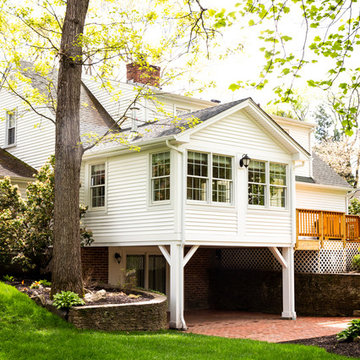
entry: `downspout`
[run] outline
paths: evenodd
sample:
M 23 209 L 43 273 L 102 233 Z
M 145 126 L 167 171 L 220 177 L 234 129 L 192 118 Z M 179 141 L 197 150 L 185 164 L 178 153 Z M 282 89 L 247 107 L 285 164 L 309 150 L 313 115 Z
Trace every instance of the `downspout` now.
M 184 186 L 185 182 L 184 177 L 185 177 L 184 168 L 184 155 L 185 151 L 181 150 L 174 146 L 170 144 L 169 139 L 166 139 L 166 146 L 171 149 L 181 154 L 181 166 L 182 172 L 180 188 L 181 204 L 180 214 L 181 228 L 181 243 L 184 248 L 185 240 L 184 236 L 185 232 L 185 222 L 184 224 L 185 216 L 185 197 Z M 182 255 L 181 263 L 183 276 L 182 281 L 182 287 L 181 302 L 182 308 L 184 311 L 184 271 L 183 260 L 184 256 Z M 183 329 L 186 330 L 187 326 L 184 317 L 183 310 L 181 316 L 181 321 Z

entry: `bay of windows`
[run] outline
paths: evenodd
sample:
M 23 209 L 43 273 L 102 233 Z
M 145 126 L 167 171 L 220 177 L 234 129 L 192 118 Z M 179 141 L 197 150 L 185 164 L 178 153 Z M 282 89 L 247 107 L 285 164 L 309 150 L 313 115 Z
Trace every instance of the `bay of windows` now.
M 285 164 L 274 163 L 262 161 L 252 160 L 250 163 L 248 170 L 248 203 L 251 205 L 277 207 L 286 208 L 287 181 L 287 168 Z
M 211 201 L 217 203 L 232 203 L 232 189 L 233 185 L 232 174 L 232 158 L 227 156 L 212 154 L 193 152 L 188 152 L 187 169 L 187 199 L 190 200 L 202 201 L 209 202 L 208 194 L 211 194 Z

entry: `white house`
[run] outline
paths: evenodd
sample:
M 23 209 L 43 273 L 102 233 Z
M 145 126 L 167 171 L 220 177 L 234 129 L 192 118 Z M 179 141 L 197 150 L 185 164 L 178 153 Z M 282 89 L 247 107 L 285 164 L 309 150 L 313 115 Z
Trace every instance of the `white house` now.
M 114 284 L 125 283 L 128 269 L 136 269 L 138 286 L 167 292 L 170 302 L 170 326 L 174 328 L 186 328 L 184 317 L 185 300 L 199 293 L 206 293 L 206 268 L 212 260 L 233 262 L 240 266 L 251 259 L 253 269 L 263 266 L 271 254 L 281 267 L 283 276 L 283 318 L 296 319 L 294 296 L 294 266 L 306 258 L 307 263 L 320 260 L 319 255 L 328 243 L 340 245 L 345 252 L 347 244 L 359 239 L 359 225 L 356 219 L 346 217 L 348 184 L 311 152 L 311 138 L 312 124 L 268 115 L 250 98 L 222 104 L 167 93 L 160 90 L 153 91 L 171 117 L 160 116 L 158 121 L 151 121 L 157 116 L 155 107 L 143 98 L 121 129 L 116 126 L 116 121 L 132 99 L 135 84 L 130 79 L 129 83 L 113 83 L 124 91 L 119 101 L 111 101 L 105 91 L 89 79 L 84 79 L 82 89 L 82 102 L 88 104 L 81 109 L 81 129 L 83 134 L 96 133 L 101 135 L 111 128 L 128 142 L 124 145 L 117 142 L 102 143 L 85 153 L 82 166 L 81 201 L 89 207 L 85 220 L 87 227 L 94 232 L 95 244 L 83 251 L 84 268 L 93 271 L 93 277 Z M 6 120 L 0 123 L 0 147 L 35 168 L 39 168 L 54 151 L 54 125 L 23 109 L 21 102 L 11 94 L 2 94 L 0 101 Z M 129 146 L 139 147 L 139 151 L 130 150 Z M 186 272 L 190 265 L 193 272 Z

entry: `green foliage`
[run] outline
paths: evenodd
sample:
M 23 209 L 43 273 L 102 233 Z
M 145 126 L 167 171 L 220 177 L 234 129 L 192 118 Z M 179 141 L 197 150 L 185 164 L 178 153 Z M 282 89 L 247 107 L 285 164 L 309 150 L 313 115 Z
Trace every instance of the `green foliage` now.
M 8 275 L 4 275 L 3 278 L 4 281 L 10 282 L 14 282 L 15 280 L 16 279 L 12 276 Z
M 51 282 L 50 282 L 46 280 L 38 280 L 40 281 L 35 281 L 31 284 L 30 288 L 32 289 L 36 289 L 40 288 L 40 286 L 46 287 L 50 287 L 51 286 Z
M 337 339 L 339 342 L 350 341 L 348 342 L 353 341 L 357 338 L 360 337 L 360 319 L 355 319 L 350 322 L 348 327 L 344 330 L 337 334 Z
M 54 158 L 51 158 L 38 172 L 35 176 L 35 181 L 29 184 L 26 191 L 27 198 L 23 200 L 17 187 L 12 185 L 9 178 L 0 181 L 0 261 L 6 264 L 11 262 L 20 264 L 24 272 L 37 267 L 42 268 L 46 267 L 50 260 L 51 256 L 49 248 L 52 244 L 53 238 L 54 192 Z M 91 232 L 82 227 L 81 230 L 81 240 L 83 245 L 90 245 L 93 240 Z M 78 215 L 82 218 L 86 212 L 86 207 L 80 206 Z
M 56 308 L 61 309 L 68 309 L 72 307 L 72 306 L 83 305 L 85 304 L 84 300 L 79 297 L 79 295 L 71 291 L 61 291 L 61 292 L 54 295 L 53 300 L 53 304 Z
M 360 254 L 358 254 L 354 256 L 352 260 L 352 268 L 357 271 L 360 271 Z
M 354 215 L 360 215 L 360 203 L 359 199 L 355 198 L 353 198 L 350 203 L 348 207 L 348 210 L 349 214 Z
M 328 353 L 324 350 L 316 347 L 287 344 L 279 344 L 243 339 L 233 339 L 172 331 L 150 332 L 122 332 L 80 331 L 59 317 L 38 306 L 24 294 L 17 291 L 14 287 L 0 283 L 0 359 L 13 360 L 38 360 L 81 359 L 103 360 L 124 359 L 210 360 L 230 359 L 274 360 L 306 360 L 310 359 L 323 360 L 331 359 L 335 360 L 348 359 L 343 357 Z

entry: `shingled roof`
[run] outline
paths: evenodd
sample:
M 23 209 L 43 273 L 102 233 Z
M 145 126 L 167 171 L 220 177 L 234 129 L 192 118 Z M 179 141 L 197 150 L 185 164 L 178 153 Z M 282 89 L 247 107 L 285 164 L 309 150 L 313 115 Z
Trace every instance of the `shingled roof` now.
M 313 162 L 312 160 L 313 172 L 313 177 L 296 176 L 296 181 L 300 182 L 327 185 L 346 188 L 351 189 L 353 188 L 339 175 L 325 162 L 314 152 L 312 154 Z
M 27 164 L 5 150 L 0 148 L 0 177 L 8 176 L 14 178 L 32 178 L 32 175 L 36 173 L 36 170 Z

